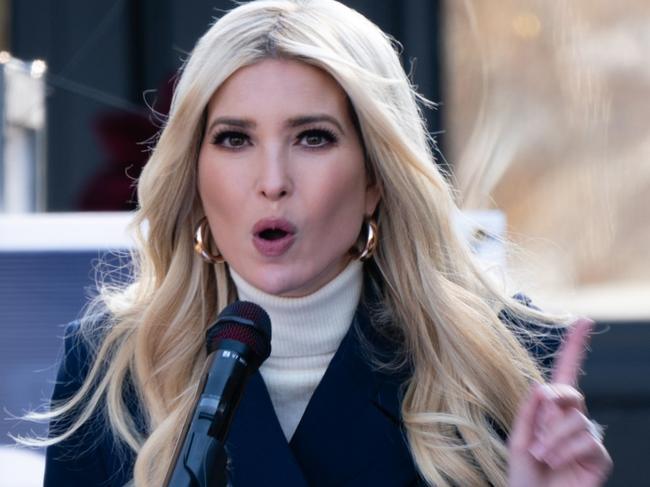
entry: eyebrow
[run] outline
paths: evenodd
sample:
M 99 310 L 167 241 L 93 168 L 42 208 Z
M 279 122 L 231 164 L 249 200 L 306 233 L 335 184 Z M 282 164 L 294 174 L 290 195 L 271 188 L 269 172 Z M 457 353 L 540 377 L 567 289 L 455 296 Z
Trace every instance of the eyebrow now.
M 246 129 L 247 128 L 253 128 L 257 125 L 251 120 L 247 119 L 243 119 L 231 117 L 219 117 L 212 121 L 207 132 L 211 132 L 217 125 L 225 125 L 237 127 Z
M 342 126 L 336 118 L 326 114 L 317 114 L 313 115 L 309 115 L 296 117 L 289 119 L 287 125 L 292 128 L 294 128 L 313 123 L 322 122 L 328 122 L 336 126 L 341 133 L 346 134 Z
M 305 125 L 321 122 L 328 122 L 336 126 L 341 133 L 346 134 L 342 126 L 336 118 L 327 114 L 313 114 L 294 117 L 289 119 L 286 124 L 289 128 L 296 128 Z M 257 124 L 253 120 L 233 117 L 219 117 L 212 121 L 207 131 L 210 132 L 218 125 L 225 125 L 247 129 L 255 128 Z

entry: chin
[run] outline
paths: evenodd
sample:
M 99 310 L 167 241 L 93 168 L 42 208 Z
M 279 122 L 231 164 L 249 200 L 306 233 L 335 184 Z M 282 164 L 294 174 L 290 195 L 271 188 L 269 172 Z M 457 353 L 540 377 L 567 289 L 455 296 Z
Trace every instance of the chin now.
M 255 279 L 248 281 L 256 288 L 268 294 L 279 296 L 284 296 L 288 297 L 301 295 L 300 290 L 305 284 L 298 276 L 289 275 L 290 273 L 279 271 L 274 272 L 269 272 L 264 275 L 257 275 Z
M 305 283 L 288 281 L 283 281 L 270 284 L 264 291 L 270 294 L 281 297 L 302 297 L 314 291 L 305 290 L 306 286 Z

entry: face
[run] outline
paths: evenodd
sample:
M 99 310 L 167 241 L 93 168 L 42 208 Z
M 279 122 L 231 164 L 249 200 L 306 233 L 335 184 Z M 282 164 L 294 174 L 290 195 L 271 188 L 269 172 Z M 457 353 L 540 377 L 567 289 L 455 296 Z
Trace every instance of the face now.
M 373 214 L 379 199 L 378 189 L 368 184 L 365 172 L 363 149 L 353 123 L 345 93 L 331 76 L 318 68 L 297 61 L 270 59 L 237 70 L 214 94 L 208 106 L 207 122 L 198 161 L 198 191 L 216 244 L 228 264 L 248 282 L 262 291 L 281 296 L 304 296 L 318 290 L 343 270 L 351 258 L 349 252 L 359 236 L 364 216 Z

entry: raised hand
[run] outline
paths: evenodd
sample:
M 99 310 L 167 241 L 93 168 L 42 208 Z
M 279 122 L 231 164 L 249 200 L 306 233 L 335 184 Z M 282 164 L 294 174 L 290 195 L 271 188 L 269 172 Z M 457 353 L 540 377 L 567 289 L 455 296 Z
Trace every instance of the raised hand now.
M 602 442 L 602 429 L 587 417 L 584 397 L 576 388 L 587 341 L 594 323 L 587 319 L 580 319 L 572 327 L 558 355 L 550 384 L 534 386 L 518 412 L 509 441 L 509 487 L 591 487 L 603 485 L 612 467 L 612 460 Z

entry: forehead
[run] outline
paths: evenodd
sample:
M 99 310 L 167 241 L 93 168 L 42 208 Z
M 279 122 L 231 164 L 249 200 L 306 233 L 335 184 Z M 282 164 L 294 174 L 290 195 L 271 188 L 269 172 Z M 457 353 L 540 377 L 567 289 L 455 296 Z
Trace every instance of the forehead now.
M 227 79 L 212 96 L 208 108 L 210 115 L 217 113 L 222 114 L 229 113 L 233 115 L 245 112 L 249 115 L 262 114 L 268 109 L 274 113 L 316 111 L 341 115 L 346 115 L 348 103 L 345 92 L 331 75 L 318 67 L 297 60 L 275 59 L 266 59 L 254 64 L 240 68 Z

